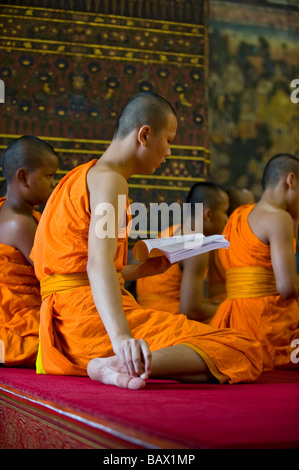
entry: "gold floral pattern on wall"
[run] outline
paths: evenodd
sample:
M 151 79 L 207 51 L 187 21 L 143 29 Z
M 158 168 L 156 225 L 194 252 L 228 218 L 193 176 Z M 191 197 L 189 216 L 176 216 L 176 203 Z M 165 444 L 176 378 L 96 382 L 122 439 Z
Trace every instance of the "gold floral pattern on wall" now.
M 58 152 L 60 163 L 58 177 L 62 176 L 72 168 L 93 158 L 100 158 L 112 137 L 118 115 L 128 98 L 139 91 L 154 91 L 166 97 L 176 109 L 179 123 L 179 128 L 168 163 L 151 176 L 136 175 L 130 182 L 132 200 L 151 201 L 183 201 L 190 186 L 195 182 L 207 178 L 209 171 L 209 153 L 207 84 L 208 62 L 208 1 L 197 2 L 198 20 L 199 24 L 98 13 L 46 8 L 27 7 L 20 2 L 20 6 L 2 5 L 0 12 L 0 77 L 6 84 L 6 103 L 0 106 L 0 151 L 15 137 L 25 134 L 38 135 L 51 143 Z M 111 2 L 119 11 L 127 2 Z

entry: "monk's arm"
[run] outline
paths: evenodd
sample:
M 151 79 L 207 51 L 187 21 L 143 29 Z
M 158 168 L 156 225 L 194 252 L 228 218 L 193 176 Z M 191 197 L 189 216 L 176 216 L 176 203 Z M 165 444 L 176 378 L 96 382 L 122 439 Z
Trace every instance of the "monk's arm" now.
M 132 334 L 123 309 L 120 286 L 118 277 L 114 262 L 117 250 L 117 239 L 118 217 L 117 211 L 118 195 L 114 188 L 118 188 L 119 194 L 126 194 L 127 188 L 125 180 L 119 175 L 105 175 L 100 188 L 96 172 L 88 173 L 87 179 L 90 196 L 90 202 L 91 216 L 88 245 L 88 258 L 87 271 L 95 304 L 111 341 L 113 349 L 131 376 L 139 376 L 145 372 L 149 375 L 151 367 L 151 354 L 145 341 L 133 338 Z M 114 207 L 115 237 L 102 237 L 98 230 L 97 223 L 101 223 L 101 215 L 97 215 L 99 204 L 109 204 Z M 110 223 L 114 223 L 111 218 Z
M 219 250 L 212 250 L 209 255 L 209 272 L 208 276 L 209 280 L 208 285 L 208 290 L 209 298 L 214 299 L 224 299 L 226 296 L 226 284 L 225 271 L 222 266 L 220 261 L 219 254 Z
M 204 254 L 200 255 L 184 260 L 182 268 L 183 269 L 181 285 L 180 300 L 180 312 L 186 315 L 190 319 L 203 322 L 211 318 L 215 313 L 220 302 L 217 302 L 204 298 L 204 285 L 205 275 L 208 265 L 208 253 Z
M 276 286 L 279 293 L 285 298 L 299 297 L 299 277 L 297 270 L 293 245 L 294 235 L 294 225 L 291 216 L 286 212 L 281 212 L 279 216 L 275 215 L 269 220 L 268 227 L 269 227 L 268 236 L 271 252 L 271 259 L 276 281 Z

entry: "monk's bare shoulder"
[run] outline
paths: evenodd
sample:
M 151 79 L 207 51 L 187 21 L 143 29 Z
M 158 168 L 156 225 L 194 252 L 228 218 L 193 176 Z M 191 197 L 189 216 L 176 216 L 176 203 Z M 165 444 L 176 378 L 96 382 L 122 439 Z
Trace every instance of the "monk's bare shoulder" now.
M 269 244 L 271 239 L 276 234 L 280 234 L 284 231 L 287 232 L 292 231 L 293 227 L 293 221 L 291 215 L 285 210 L 278 207 L 273 206 L 269 204 L 257 204 L 251 212 L 248 217 L 248 222 L 250 227 L 252 231 L 259 239 L 261 241 L 266 244 Z
M 98 163 L 89 170 L 87 174 L 87 182 L 88 188 L 90 192 L 95 192 L 98 194 L 102 192 L 104 193 L 111 192 L 128 194 L 128 184 L 125 178 L 119 172 L 109 165 L 103 164 L 102 165 Z
M 24 255 L 28 259 L 31 248 L 33 244 L 35 234 L 37 227 L 37 223 L 33 217 L 28 214 L 18 213 L 8 213 L 1 219 L 0 236 L 0 243 L 11 246 L 17 249 L 24 254 Z

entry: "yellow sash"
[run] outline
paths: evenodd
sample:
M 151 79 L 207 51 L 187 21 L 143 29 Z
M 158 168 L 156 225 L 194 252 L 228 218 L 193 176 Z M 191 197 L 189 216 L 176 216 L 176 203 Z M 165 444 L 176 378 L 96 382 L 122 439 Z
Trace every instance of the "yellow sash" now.
M 40 285 L 41 293 L 42 301 L 47 297 L 53 293 L 60 293 L 73 290 L 81 286 L 85 286 L 89 285 L 89 280 L 86 272 L 76 272 L 78 273 L 62 274 L 54 274 L 47 276 L 41 280 Z
M 41 296 L 43 300 L 50 295 L 54 293 L 61 293 L 73 290 L 79 287 L 84 286 L 88 286 L 90 285 L 88 277 L 86 272 L 76 272 L 78 273 L 59 274 L 55 273 L 51 275 L 47 276 L 41 280 L 40 285 Z M 117 272 L 118 276 L 122 293 L 131 295 L 125 288 L 124 284 L 125 282 L 120 272 Z
M 226 281 L 227 297 L 230 299 L 259 297 L 275 295 L 280 295 L 277 291 L 275 277 L 273 271 L 262 267 L 240 267 L 238 268 L 233 268 L 226 271 Z

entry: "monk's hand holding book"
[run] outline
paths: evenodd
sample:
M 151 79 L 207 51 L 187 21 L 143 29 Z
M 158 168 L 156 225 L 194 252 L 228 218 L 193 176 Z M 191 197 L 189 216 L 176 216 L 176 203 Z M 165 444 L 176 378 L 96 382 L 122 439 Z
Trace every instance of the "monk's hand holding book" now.
M 146 277 L 159 274 L 166 272 L 171 265 L 170 261 L 163 255 L 162 256 L 152 257 L 154 258 L 149 258 L 146 260 L 138 264 L 138 278 Z

